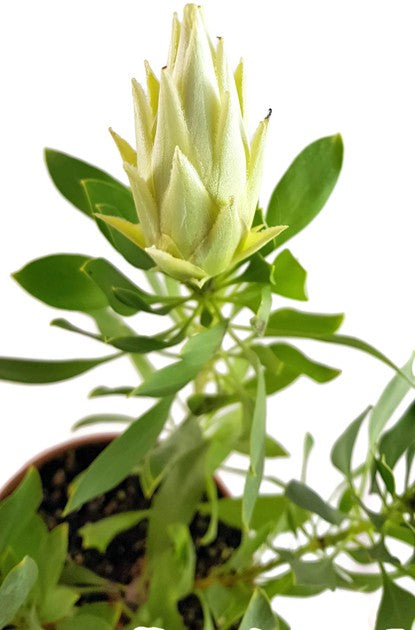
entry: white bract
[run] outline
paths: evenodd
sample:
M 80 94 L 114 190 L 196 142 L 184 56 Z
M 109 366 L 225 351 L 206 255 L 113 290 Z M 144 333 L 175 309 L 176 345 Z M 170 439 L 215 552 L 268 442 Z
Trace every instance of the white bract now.
M 97 215 L 104 221 L 122 233 L 149 254 L 161 270 L 177 279 L 194 281 L 201 285 L 209 278 L 225 271 L 257 250 L 287 227 L 279 226 L 264 229 L 263 225 L 251 228 L 258 200 L 268 117 L 261 121 L 250 144 L 246 128 L 244 94 L 244 70 L 242 60 L 233 75 L 230 71 L 224 51 L 224 43 L 221 37 L 213 45 L 205 27 L 202 10 L 199 6 L 190 4 L 185 7 L 182 23 L 175 15 L 167 65 L 162 70 L 159 82 L 146 61 L 147 91 L 133 79 L 136 137 L 136 152 L 124 139 L 112 132 L 124 162 L 124 166 L 130 181 L 139 223 L 134 224 L 120 218 Z

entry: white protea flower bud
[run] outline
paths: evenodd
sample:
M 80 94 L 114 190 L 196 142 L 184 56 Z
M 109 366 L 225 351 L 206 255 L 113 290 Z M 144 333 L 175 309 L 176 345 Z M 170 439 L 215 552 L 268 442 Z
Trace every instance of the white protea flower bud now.
M 209 278 L 225 271 L 257 250 L 287 227 L 279 226 L 263 229 L 263 225 L 251 228 L 259 195 L 265 141 L 269 117 L 260 123 L 251 143 L 248 139 L 245 118 L 243 62 L 239 64 L 234 75 L 230 72 L 224 50 L 223 38 L 218 38 L 216 46 L 211 42 L 205 26 L 201 7 L 189 3 L 185 8 L 182 23 L 174 16 L 168 64 L 162 69 L 160 83 L 146 61 L 147 92 L 134 80 L 133 85 L 136 137 L 136 154 L 127 142 L 111 132 L 122 156 L 133 194 L 139 223 L 132 224 L 120 218 L 98 215 L 104 221 L 121 232 L 149 254 L 161 270 L 178 279 L 197 282 L 200 286 Z

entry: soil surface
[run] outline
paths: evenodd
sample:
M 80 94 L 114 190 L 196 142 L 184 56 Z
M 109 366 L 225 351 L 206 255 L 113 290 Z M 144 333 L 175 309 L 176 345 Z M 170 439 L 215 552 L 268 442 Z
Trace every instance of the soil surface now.
M 137 525 L 115 537 L 104 554 L 95 549 L 84 549 L 78 531 L 84 525 L 121 512 L 148 509 L 151 503 L 144 496 L 137 476 L 129 476 L 120 485 L 86 504 L 79 510 L 64 518 L 62 514 L 68 498 L 68 486 L 79 473 L 86 469 L 106 446 L 108 442 L 97 444 L 90 444 L 69 450 L 63 456 L 51 460 L 42 466 L 40 470 L 44 491 L 44 498 L 39 511 L 50 529 L 63 522 L 67 522 L 69 526 L 69 557 L 75 562 L 110 580 L 124 584 L 130 583 L 138 574 L 145 555 L 148 520 L 143 520 Z M 196 565 L 196 578 L 206 577 L 212 568 L 225 562 L 241 542 L 241 532 L 224 524 L 219 521 L 217 538 L 210 544 L 204 546 L 199 543 L 207 529 L 210 520 L 207 516 L 197 513 L 189 527 L 195 546 L 197 558 Z M 179 602 L 179 609 L 187 630 L 203 630 L 203 614 L 198 598 L 192 595 Z M 81 602 L 104 600 L 106 595 L 87 595 Z

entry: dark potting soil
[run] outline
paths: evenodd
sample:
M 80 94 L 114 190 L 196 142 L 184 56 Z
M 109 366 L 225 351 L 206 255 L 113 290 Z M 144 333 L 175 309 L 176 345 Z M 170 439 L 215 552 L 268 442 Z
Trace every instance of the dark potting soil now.
M 106 446 L 108 442 L 86 445 L 71 449 L 61 456 L 45 463 L 40 469 L 44 492 L 44 497 L 39 511 L 50 529 L 63 522 L 67 522 L 69 526 L 69 556 L 74 562 L 91 570 L 104 578 L 127 585 L 139 574 L 145 553 L 148 520 L 144 520 L 135 526 L 116 536 L 108 546 L 105 555 L 94 548 L 84 549 L 78 531 L 84 525 L 121 512 L 148 509 L 151 503 L 144 496 L 137 476 L 130 476 L 115 488 L 85 504 L 82 508 L 63 518 L 62 514 L 68 498 L 68 486 L 77 475 L 87 468 Z M 207 545 L 201 545 L 200 541 L 207 530 L 209 523 L 208 516 L 197 513 L 189 527 L 196 548 L 196 578 L 207 577 L 212 568 L 225 562 L 241 542 L 241 531 L 219 522 L 217 539 Z M 190 596 L 180 601 L 179 608 L 185 627 L 189 630 L 203 630 L 203 614 L 198 598 L 194 596 Z M 82 602 L 104 600 L 106 595 L 89 595 L 83 597 Z

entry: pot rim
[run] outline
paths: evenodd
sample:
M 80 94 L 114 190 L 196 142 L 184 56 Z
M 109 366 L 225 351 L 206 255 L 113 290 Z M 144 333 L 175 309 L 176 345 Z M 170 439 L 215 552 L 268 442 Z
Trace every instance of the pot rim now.
M 113 432 L 104 432 L 100 433 L 94 433 L 70 438 L 55 445 L 47 448 L 32 457 L 24 464 L 12 476 L 4 485 L 0 487 L 0 502 L 14 491 L 23 479 L 26 473 L 30 467 L 34 467 L 38 469 L 47 462 L 60 456 L 68 450 L 74 448 L 91 444 L 103 443 L 109 443 L 121 433 Z
M 93 433 L 71 438 L 63 441 L 53 446 L 47 448 L 31 458 L 0 488 L 0 502 L 12 494 L 21 482 L 29 468 L 33 466 L 38 469 L 47 462 L 60 456 L 68 450 L 82 446 L 87 446 L 88 444 L 109 443 L 120 435 L 122 432 L 103 432 L 101 433 Z M 224 498 L 231 496 L 231 493 L 221 479 L 214 475 L 214 480 L 219 490 L 222 494 Z

